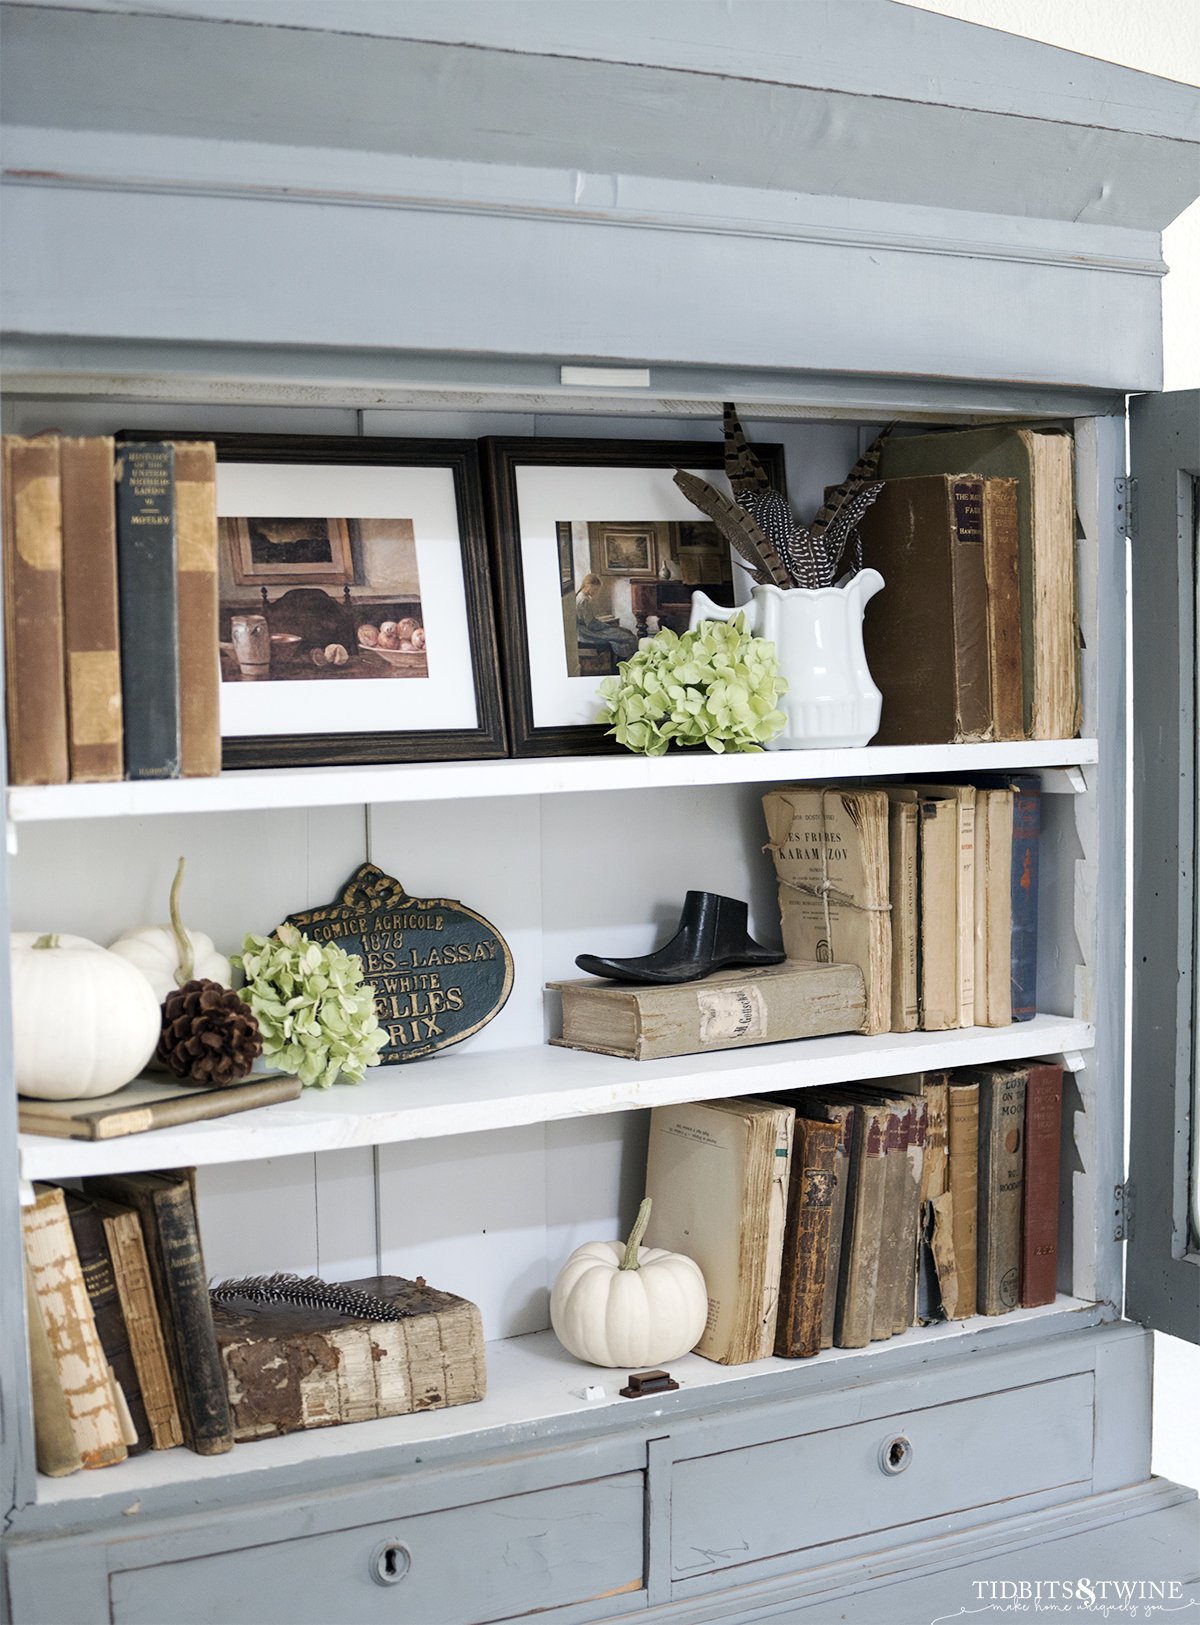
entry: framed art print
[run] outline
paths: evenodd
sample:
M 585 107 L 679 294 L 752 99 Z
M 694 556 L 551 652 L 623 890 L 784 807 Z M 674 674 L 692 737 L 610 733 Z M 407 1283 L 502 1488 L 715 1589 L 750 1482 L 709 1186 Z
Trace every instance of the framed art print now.
M 337 765 L 503 756 L 505 743 L 477 453 L 472 442 L 215 434 L 217 469 L 222 754 L 224 767 Z
M 599 684 L 636 651 L 639 640 L 666 626 L 678 632 L 687 628 L 693 590 L 700 587 L 717 603 L 732 604 L 748 600 L 750 583 L 721 534 L 681 493 L 672 478 L 678 469 L 694 471 L 725 490 L 723 443 L 495 438 L 483 442 L 492 531 L 510 740 L 513 755 L 578 754 L 617 748 L 596 718 Z M 754 445 L 775 489 L 785 489 L 782 447 Z

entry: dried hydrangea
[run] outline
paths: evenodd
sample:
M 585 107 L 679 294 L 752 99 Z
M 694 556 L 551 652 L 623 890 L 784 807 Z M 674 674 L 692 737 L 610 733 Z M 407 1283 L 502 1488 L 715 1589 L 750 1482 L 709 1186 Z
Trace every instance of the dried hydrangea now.
M 637 653 L 599 686 L 602 708 L 596 720 L 611 723 L 608 732 L 629 749 L 652 757 L 664 754 L 669 746 L 706 746 L 715 753 L 757 751 L 784 728 L 786 718 L 776 705 L 787 685 L 779 670 L 773 643 L 747 633 L 741 613 L 727 622 L 708 620 L 681 636 L 666 628 L 642 643 Z
M 321 947 L 292 926 L 282 924 L 273 936 L 246 935 L 242 954 L 231 961 L 245 973 L 246 985 L 240 993 L 257 1018 L 263 1039 L 263 1058 L 270 1064 L 297 1075 L 305 1085 L 327 1088 L 336 1081 L 361 1082 L 367 1067 L 379 1064 L 379 1050 L 386 1042 L 386 1033 L 379 1025 L 374 1005 L 375 988 L 363 982 L 361 959 L 331 943 Z

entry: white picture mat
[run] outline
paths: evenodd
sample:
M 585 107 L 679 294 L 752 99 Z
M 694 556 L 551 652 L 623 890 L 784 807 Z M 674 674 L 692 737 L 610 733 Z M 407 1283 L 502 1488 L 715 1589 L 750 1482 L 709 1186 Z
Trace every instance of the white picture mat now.
M 289 517 L 411 519 L 415 538 L 428 671 L 427 678 L 309 681 L 225 682 L 221 683 L 221 731 L 224 736 L 315 734 L 474 728 L 478 725 L 453 469 L 432 467 L 387 467 L 344 464 L 217 463 L 217 508 L 219 517 Z M 271 587 L 271 598 L 278 598 L 281 588 Z
M 705 522 L 707 518 L 673 483 L 674 468 L 543 466 L 529 464 L 515 469 L 534 727 L 547 727 L 595 723 L 601 678 L 569 676 L 563 627 L 556 525 L 561 521 Z M 723 473 L 713 470 L 690 470 L 728 495 L 731 491 Z M 748 576 L 740 569 L 733 570 L 736 601 L 749 601 Z

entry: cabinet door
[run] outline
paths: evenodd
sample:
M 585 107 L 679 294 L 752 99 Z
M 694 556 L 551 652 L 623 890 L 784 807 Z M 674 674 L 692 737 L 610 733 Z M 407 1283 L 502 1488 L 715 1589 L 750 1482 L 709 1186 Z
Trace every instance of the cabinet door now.
M 1200 1236 L 1196 1082 L 1198 917 L 1197 698 L 1198 520 L 1200 516 L 1200 391 L 1137 398 L 1131 405 L 1131 469 L 1137 483 L 1133 508 L 1134 902 L 1130 1177 L 1132 1209 L 1126 1289 L 1126 1312 L 1146 1325 L 1193 1341 L 1200 1340 Z

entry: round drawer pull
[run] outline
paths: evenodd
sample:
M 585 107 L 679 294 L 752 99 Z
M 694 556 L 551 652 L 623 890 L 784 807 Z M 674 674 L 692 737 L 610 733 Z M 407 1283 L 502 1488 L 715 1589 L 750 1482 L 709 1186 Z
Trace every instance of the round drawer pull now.
M 884 1442 L 879 1451 L 879 1462 L 881 1470 L 890 1477 L 904 1472 L 911 1462 L 913 1450 L 910 1440 L 902 1434 Z
M 382 1543 L 375 1551 L 370 1561 L 371 1578 L 381 1585 L 393 1585 L 404 1579 L 410 1570 L 412 1559 L 410 1550 L 401 1542 L 393 1540 Z

